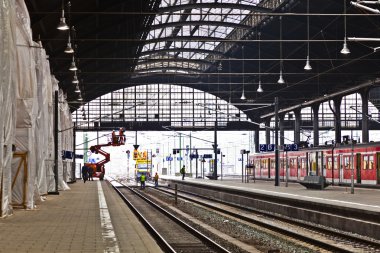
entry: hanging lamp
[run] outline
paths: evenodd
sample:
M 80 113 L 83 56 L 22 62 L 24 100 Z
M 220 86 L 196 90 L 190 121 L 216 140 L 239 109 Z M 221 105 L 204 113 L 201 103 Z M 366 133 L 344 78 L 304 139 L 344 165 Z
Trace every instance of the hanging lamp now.
M 241 98 L 239 99 L 243 100 L 247 100 L 246 99 L 244 91 L 244 85 L 243 83 L 243 88 Z
M 259 32 L 258 35 L 259 39 L 258 37 L 258 45 L 259 53 L 258 51 L 259 59 L 259 71 L 258 76 L 259 74 L 259 80 L 258 84 L 259 84 L 257 91 L 257 92 L 262 93 L 263 91 L 261 84 L 261 42 L 260 44 L 261 38 L 261 32 Z
M 344 34 L 345 32 L 344 37 L 344 41 L 342 51 L 341 49 L 340 53 L 345 55 L 350 54 L 350 50 L 348 49 L 347 42 L 347 29 L 346 25 L 347 27 L 346 20 L 346 0 L 344 2 Z
M 283 78 L 283 61 L 282 56 L 283 58 L 282 53 L 282 16 L 279 17 L 280 21 L 280 74 L 279 78 L 277 82 L 279 84 L 284 84 L 285 82 Z
M 72 71 L 77 71 L 78 70 L 76 66 L 74 56 L 72 58 L 71 66 L 70 64 L 69 70 Z
M 81 92 L 79 88 L 79 85 L 77 84 L 75 89 L 75 93 L 80 93 Z
M 259 85 L 257 91 L 258 93 L 262 93 L 263 91 L 261 84 L 261 81 L 259 81 Z
M 79 93 L 77 100 L 79 101 L 83 101 L 83 99 L 81 93 Z
M 72 82 L 72 83 L 76 84 L 80 83 L 79 82 L 76 71 L 75 72 L 74 76 Z
M 62 31 L 70 29 L 69 28 L 69 27 L 66 23 L 64 13 L 64 0 L 62 2 L 62 8 L 60 21 L 57 27 L 57 29 Z
M 304 70 L 308 70 L 306 71 L 312 70 L 312 68 L 310 64 L 309 58 L 310 52 L 310 48 L 309 37 L 310 39 L 309 32 L 310 27 L 309 20 L 309 0 L 307 0 L 307 41 L 308 39 L 307 44 L 307 56 L 306 63 L 304 67 Z
M 74 51 L 71 44 L 71 39 L 70 32 L 69 30 L 68 39 L 67 46 L 65 50 L 64 51 L 64 52 L 69 54 L 74 53 Z
M 244 78 L 245 68 L 245 60 L 244 49 L 244 45 L 242 46 L 242 50 L 243 58 L 242 56 L 243 62 L 243 76 L 242 74 L 243 80 L 243 87 L 242 94 L 240 99 L 243 100 L 245 100 L 246 99 L 244 91 L 245 82 Z

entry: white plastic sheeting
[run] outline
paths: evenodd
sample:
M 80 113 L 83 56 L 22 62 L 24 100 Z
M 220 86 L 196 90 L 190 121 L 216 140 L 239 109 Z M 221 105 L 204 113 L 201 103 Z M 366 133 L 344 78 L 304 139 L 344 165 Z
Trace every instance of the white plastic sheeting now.
M 34 209 L 35 203 L 34 193 L 36 186 L 35 177 L 36 179 L 36 141 L 35 130 L 38 105 L 37 94 L 37 83 L 35 53 L 34 45 L 30 28 L 29 16 L 24 1 L 16 0 L 16 12 L 17 16 L 16 23 L 16 39 L 17 53 L 16 62 L 17 66 L 16 71 L 16 80 L 17 84 L 16 93 L 16 132 L 15 143 L 17 151 L 27 152 L 27 175 L 24 175 L 23 170 L 16 174 L 19 177 L 25 178 L 24 181 L 27 185 L 27 191 L 19 193 L 19 188 L 14 185 L 12 189 L 13 196 L 12 203 L 16 205 L 24 205 L 28 209 Z M 12 163 L 12 181 L 14 181 L 18 166 Z M 16 196 L 22 194 L 27 194 L 21 198 L 26 200 L 22 204 Z
M 72 151 L 73 143 L 72 119 L 72 116 L 69 109 L 69 106 L 65 99 L 64 93 L 63 93 L 61 89 L 59 93 L 60 100 L 64 101 L 62 104 L 61 102 L 59 107 L 60 111 L 60 114 L 59 125 L 61 129 L 60 130 L 61 134 L 59 135 L 60 151 L 61 152 L 64 150 Z M 63 174 L 62 172 L 63 178 L 63 182 L 69 182 L 72 177 L 71 173 L 72 171 L 72 163 L 68 161 L 70 160 L 65 159 L 62 164 Z
M 11 197 L 11 174 L 12 146 L 14 137 L 15 121 L 15 82 L 14 77 L 16 44 L 14 36 L 15 32 L 15 22 L 16 18 L 14 10 L 15 9 L 15 5 L 13 1 L 5 0 L 0 0 L 0 67 L 0 139 L 0 216 L 6 216 L 12 214 Z
M 46 53 L 40 44 L 33 42 L 30 27 L 30 20 L 24 0 L 0 0 L 0 119 L 0 216 L 6 216 L 12 214 L 13 206 L 21 206 L 28 209 L 34 209 L 39 200 L 50 191 L 56 191 L 54 177 L 54 131 L 53 127 L 54 117 L 54 101 L 53 92 L 58 89 L 58 82 L 50 72 L 50 68 Z M 73 135 L 71 116 L 68 105 L 62 93 L 60 99 L 59 117 L 60 127 L 59 150 L 72 150 L 72 133 Z M 69 190 L 67 183 L 67 173 L 63 173 L 62 158 L 59 156 L 59 185 L 58 190 Z M 16 146 L 16 152 L 12 153 L 12 145 Z

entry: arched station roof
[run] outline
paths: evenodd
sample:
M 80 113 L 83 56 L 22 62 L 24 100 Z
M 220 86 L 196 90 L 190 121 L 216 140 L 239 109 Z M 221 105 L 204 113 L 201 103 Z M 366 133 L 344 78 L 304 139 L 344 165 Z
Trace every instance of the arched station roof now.
M 64 0 L 66 21 L 75 29 L 71 29 L 72 41 L 76 46 L 75 56 L 79 71 L 80 86 L 85 102 L 113 91 L 142 84 L 161 83 L 184 85 L 213 94 L 227 101 L 237 102 L 240 109 L 250 108 L 250 103 L 272 103 L 277 96 L 280 102 L 280 110 L 318 99 L 323 103 L 323 97 L 330 94 L 344 95 L 377 85 L 380 59 L 378 49 L 380 42 L 378 38 L 379 15 L 342 0 L 138 0 L 123 1 L 119 0 L 100 1 L 96 0 L 72 1 L 69 8 L 68 1 Z M 66 46 L 68 33 L 56 30 L 61 12 L 61 1 L 31 0 L 27 2 L 32 22 L 32 29 L 35 40 L 40 38 L 49 55 L 52 71 L 60 82 L 60 87 L 66 92 L 74 110 L 82 105 L 76 101 L 75 87 L 71 82 L 73 74 L 68 70 L 72 57 L 63 52 Z M 247 114 L 252 120 L 259 119 L 263 115 L 273 112 L 273 108 L 265 108 Z M 340 53 L 345 37 L 350 54 L 344 55 Z M 310 71 L 303 70 L 308 56 L 312 67 Z M 283 73 L 285 84 L 278 84 L 280 69 Z M 243 89 L 248 100 L 240 100 Z M 259 80 L 264 91 L 257 92 Z M 367 39 L 354 41 L 353 37 Z

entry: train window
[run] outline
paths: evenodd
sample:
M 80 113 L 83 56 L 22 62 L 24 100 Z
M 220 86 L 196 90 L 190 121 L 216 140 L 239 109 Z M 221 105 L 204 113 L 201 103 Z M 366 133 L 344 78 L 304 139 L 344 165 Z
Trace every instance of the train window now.
M 366 170 L 368 169 L 368 156 L 367 155 L 363 155 L 363 169 Z
M 348 156 L 346 156 L 342 159 L 344 159 L 344 163 L 343 164 L 345 168 L 346 169 L 350 169 L 350 157 Z
M 272 159 L 270 164 L 271 168 L 275 168 L 275 160 Z
M 292 168 L 295 166 L 296 162 L 295 163 L 296 159 L 295 158 L 291 158 L 290 161 L 289 167 L 290 166 Z
M 372 170 L 373 168 L 374 170 L 374 156 L 372 155 L 370 156 L 369 157 L 369 164 L 368 169 Z
M 334 169 L 338 169 L 339 168 L 338 159 L 337 157 L 334 157 Z
M 262 159 L 261 162 L 261 167 L 263 168 L 267 168 L 267 159 Z
M 332 169 L 332 159 L 333 158 L 329 157 L 327 159 L 327 169 L 330 170 Z
M 306 159 L 305 158 L 301 158 L 301 163 L 300 161 L 301 167 L 301 169 L 306 169 Z

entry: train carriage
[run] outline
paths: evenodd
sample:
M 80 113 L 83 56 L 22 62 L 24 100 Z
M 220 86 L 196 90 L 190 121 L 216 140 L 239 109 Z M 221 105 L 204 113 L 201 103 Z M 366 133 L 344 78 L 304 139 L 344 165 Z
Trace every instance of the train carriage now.
M 303 149 L 298 151 L 294 151 L 280 152 L 279 169 L 280 180 L 285 180 L 288 172 L 288 179 L 294 181 L 302 180 L 307 175 L 321 175 L 325 176 L 328 182 L 347 184 L 351 183 L 352 175 L 356 184 L 369 185 L 380 185 L 380 142 L 365 144 L 342 144 L 335 146 L 329 146 Z M 249 158 L 250 164 L 253 164 L 256 178 L 269 179 L 274 179 L 275 175 L 275 152 L 265 152 L 267 153 L 252 154 Z

